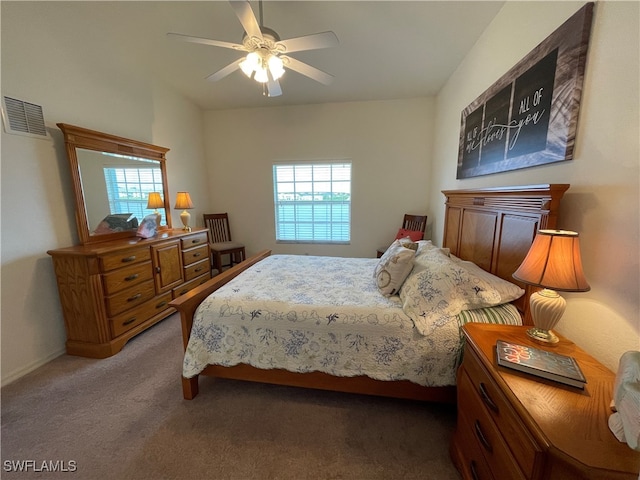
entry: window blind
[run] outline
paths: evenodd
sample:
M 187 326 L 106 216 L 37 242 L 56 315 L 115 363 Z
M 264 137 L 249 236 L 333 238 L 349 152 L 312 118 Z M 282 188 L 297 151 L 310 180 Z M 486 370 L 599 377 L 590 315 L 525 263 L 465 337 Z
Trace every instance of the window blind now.
M 276 239 L 280 242 L 313 243 L 350 243 L 351 169 L 351 162 L 337 162 L 282 164 L 274 164 L 273 169 Z

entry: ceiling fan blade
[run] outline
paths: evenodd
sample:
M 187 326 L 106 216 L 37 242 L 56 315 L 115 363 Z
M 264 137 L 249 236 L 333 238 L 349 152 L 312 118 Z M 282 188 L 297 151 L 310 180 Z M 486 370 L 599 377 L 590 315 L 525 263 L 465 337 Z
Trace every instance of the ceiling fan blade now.
M 288 56 L 283 56 L 281 57 L 284 61 L 284 66 L 321 83 L 328 85 L 332 83 L 334 76 L 320 70 L 307 64 Z
M 215 40 L 198 37 L 191 36 L 175 33 L 167 33 L 167 37 L 175 40 L 193 43 L 196 43 L 214 46 L 234 49 L 239 50 L 246 51 L 246 48 L 242 45 L 229 42 Z
M 257 21 L 250 4 L 248 0 L 228 0 L 234 10 L 247 35 L 261 39 L 263 38 L 258 21 Z
M 274 97 L 282 95 L 282 90 L 280 85 L 278 81 L 273 79 L 270 74 L 269 76 L 269 80 L 267 84 L 267 92 L 269 97 Z
M 339 45 L 339 41 L 335 33 L 330 31 L 320 33 L 288 39 L 277 42 L 277 45 L 281 45 L 285 48 L 284 52 L 288 53 L 292 52 L 328 48 Z
M 240 63 L 243 59 L 238 59 L 233 62 L 225 67 L 210 75 L 206 77 L 206 80 L 213 82 L 218 81 L 239 69 L 240 67 Z

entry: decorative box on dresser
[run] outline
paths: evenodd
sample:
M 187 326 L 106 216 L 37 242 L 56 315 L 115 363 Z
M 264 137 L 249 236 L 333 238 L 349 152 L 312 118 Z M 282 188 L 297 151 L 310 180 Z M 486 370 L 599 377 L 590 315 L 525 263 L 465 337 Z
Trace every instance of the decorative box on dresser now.
M 464 479 L 638 479 L 640 468 L 640 454 L 617 440 L 607 427 L 615 375 L 573 343 L 560 335 L 560 343 L 552 347 L 542 346 L 528 339 L 525 327 L 478 324 L 468 324 L 463 327 L 465 342 L 463 362 L 457 373 L 458 417 L 457 426 L 451 445 L 451 457 Z M 587 380 L 584 390 L 509 369 L 497 365 L 495 345 L 498 339 L 549 350 L 576 358 Z
M 69 354 L 97 358 L 104 358 L 114 355 L 122 349 L 128 340 L 176 311 L 168 305 L 170 301 L 205 282 L 211 278 L 211 271 L 208 230 L 199 228 L 191 231 L 169 229 L 161 231 L 154 238 L 144 239 L 135 237 L 47 251 L 52 256 L 67 334 L 66 349 Z

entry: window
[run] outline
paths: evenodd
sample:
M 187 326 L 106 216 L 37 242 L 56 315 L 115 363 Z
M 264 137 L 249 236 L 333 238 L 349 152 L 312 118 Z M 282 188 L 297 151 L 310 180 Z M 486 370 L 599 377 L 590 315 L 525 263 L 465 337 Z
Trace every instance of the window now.
M 275 164 L 273 168 L 276 233 L 276 242 L 310 243 L 332 243 L 347 244 L 350 240 L 351 169 L 351 162 L 337 162 L 284 164 Z
M 159 192 L 163 195 L 162 173 L 155 163 L 150 162 L 148 166 L 111 166 L 103 168 L 110 211 L 113 214 L 131 213 L 140 220 L 154 211 L 146 208 L 149 192 Z M 164 209 L 157 210 L 162 215 L 161 223 L 166 222 Z

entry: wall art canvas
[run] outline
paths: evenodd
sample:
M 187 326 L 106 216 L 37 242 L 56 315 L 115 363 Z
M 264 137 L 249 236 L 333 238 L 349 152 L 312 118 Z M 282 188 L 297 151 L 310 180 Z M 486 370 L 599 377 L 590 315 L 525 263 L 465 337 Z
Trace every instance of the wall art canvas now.
M 471 104 L 462 111 L 457 175 L 459 179 L 507 171 L 572 159 L 593 13 L 593 3 L 588 3 L 548 37 Z

